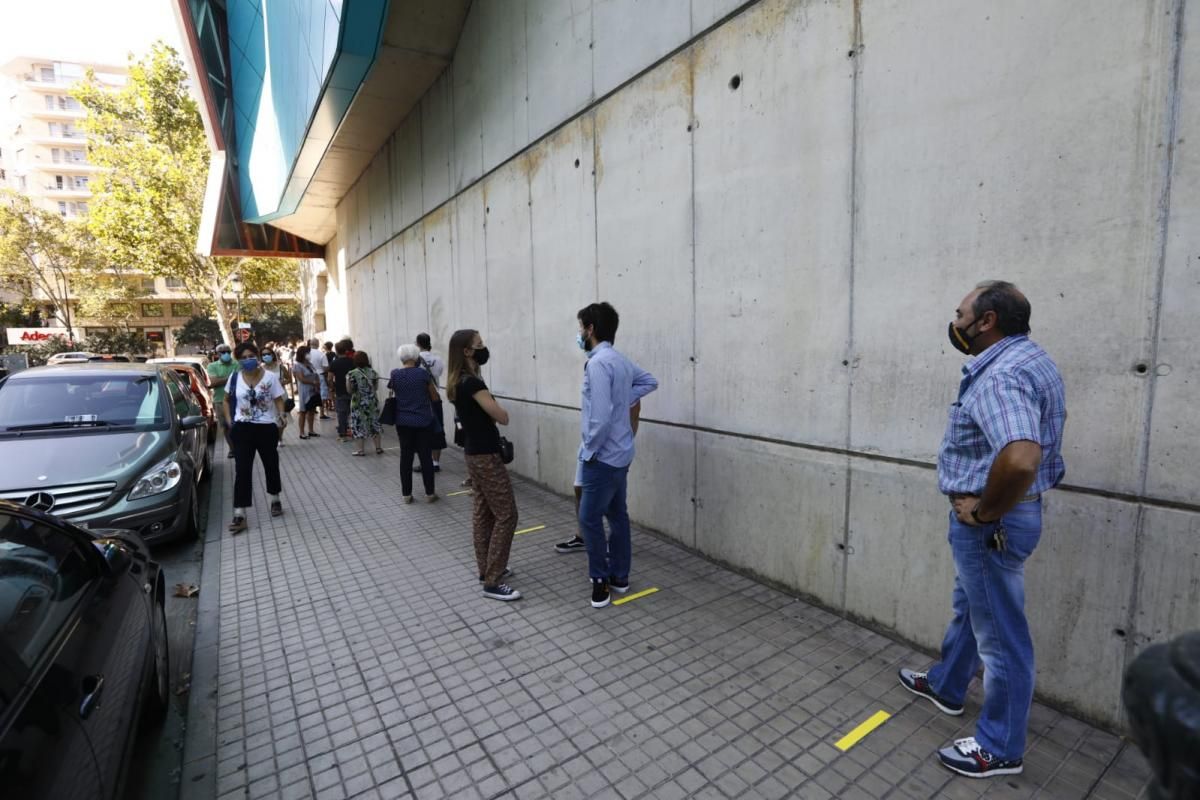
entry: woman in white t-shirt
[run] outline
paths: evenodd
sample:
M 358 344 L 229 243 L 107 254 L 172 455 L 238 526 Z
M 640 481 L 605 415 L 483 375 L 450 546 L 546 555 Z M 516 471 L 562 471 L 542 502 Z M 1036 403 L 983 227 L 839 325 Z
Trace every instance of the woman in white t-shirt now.
M 263 367 L 259 360 L 259 350 L 253 343 L 237 345 L 235 356 L 240 365 L 239 371 L 230 376 L 226 389 L 229 400 L 221 410 L 230 426 L 235 458 L 234 512 L 229 531 L 235 535 L 247 529 L 246 511 L 252 504 L 252 472 L 255 454 L 262 460 L 272 516 L 281 516 L 283 511 L 280 499 L 281 485 L 278 451 L 280 433 L 285 423 L 284 401 L 285 391 L 277 376 Z

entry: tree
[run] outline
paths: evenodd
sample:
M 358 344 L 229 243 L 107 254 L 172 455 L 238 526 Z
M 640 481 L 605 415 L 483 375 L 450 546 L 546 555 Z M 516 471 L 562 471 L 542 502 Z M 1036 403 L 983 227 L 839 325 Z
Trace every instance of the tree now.
M 299 339 L 303 337 L 303 325 L 300 315 L 296 309 L 273 306 L 252 320 L 255 338 L 259 343 L 288 341 L 292 339 Z
M 184 344 L 197 345 L 207 350 L 213 346 L 222 339 L 222 330 L 215 320 L 203 316 L 192 316 L 182 328 L 175 330 L 174 337 L 177 343 Z
M 88 351 L 97 353 L 143 355 L 151 353 L 154 349 L 154 344 L 143 336 L 131 331 L 115 331 L 111 332 L 95 332 L 88 335 L 86 341 Z
M 95 246 L 87 229 L 80 224 L 66 221 L 59 215 L 36 206 L 27 196 L 4 190 L 0 195 L 0 284 L 23 295 L 27 306 L 44 305 L 66 330 L 71 338 L 75 338 L 70 300 L 72 295 L 87 295 L 94 282 L 88 279 L 96 271 Z
M 127 265 L 146 274 L 179 279 L 193 299 L 211 300 L 223 340 L 232 344 L 232 310 L 225 298 L 237 277 L 258 288 L 280 285 L 298 268 L 293 260 L 204 257 L 195 252 L 210 156 L 198 109 L 187 88 L 188 75 L 176 50 L 159 41 L 142 60 L 131 60 L 128 84 L 116 92 L 100 85 L 92 72 L 72 92 L 88 112 L 82 127 L 90 138 L 89 160 L 105 169 L 92 180 L 93 197 L 89 207 L 88 226 L 109 262 Z

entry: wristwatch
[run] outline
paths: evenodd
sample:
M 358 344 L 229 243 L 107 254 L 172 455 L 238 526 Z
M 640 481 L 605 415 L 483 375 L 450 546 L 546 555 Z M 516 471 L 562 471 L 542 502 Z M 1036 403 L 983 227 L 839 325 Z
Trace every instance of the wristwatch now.
M 984 525 L 993 524 L 999 520 L 984 520 L 979 517 L 977 512 L 980 505 L 980 503 L 976 503 L 972 509 L 970 515 L 973 521 L 980 525 Z

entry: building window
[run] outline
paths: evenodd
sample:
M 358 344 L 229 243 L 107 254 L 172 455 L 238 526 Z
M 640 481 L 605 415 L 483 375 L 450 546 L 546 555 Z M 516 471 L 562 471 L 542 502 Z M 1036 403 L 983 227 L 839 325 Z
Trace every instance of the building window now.
M 73 187 L 78 190 L 87 190 L 89 183 L 89 178 L 86 176 L 73 176 Z
M 75 208 L 75 213 L 81 215 L 88 213 L 88 203 L 80 201 L 74 204 Z
M 164 311 L 162 303 L 141 303 L 142 316 L 149 318 L 159 318 L 164 316 Z
M 55 82 L 55 69 L 51 66 L 40 66 L 38 69 L 39 79 L 43 82 Z
M 6 173 L 4 169 L 0 167 L 0 180 L 5 180 L 6 178 Z
M 44 95 L 44 101 L 46 110 L 55 110 L 55 97 L 52 95 Z
M 64 189 L 64 176 L 60 175 L 55 175 L 55 189 L 60 190 Z
M 192 316 L 194 310 L 192 304 L 189 302 L 175 302 L 171 304 L 171 316 L 176 317 L 187 318 Z
M 152 294 L 156 293 L 156 283 L 154 278 L 141 278 L 141 291 Z
M 59 201 L 58 206 L 59 212 L 62 217 L 68 217 L 68 208 L 67 203 L 63 201 Z
M 171 277 L 165 278 L 165 284 L 168 289 L 184 289 L 184 282 L 180 279 Z
M 73 97 L 68 96 L 58 97 L 58 106 L 60 110 L 74 111 L 81 110 L 81 105 L 78 100 Z

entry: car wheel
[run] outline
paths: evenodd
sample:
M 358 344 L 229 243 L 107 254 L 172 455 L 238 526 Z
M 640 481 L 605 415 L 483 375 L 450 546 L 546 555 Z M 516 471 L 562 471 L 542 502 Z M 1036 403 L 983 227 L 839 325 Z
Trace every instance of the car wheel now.
M 169 705 L 170 693 L 170 671 L 168 637 L 165 612 L 165 599 L 159 599 L 163 593 L 156 590 L 153 616 L 154 620 L 152 664 L 151 676 L 146 688 L 144 723 L 159 723 L 165 716 Z

